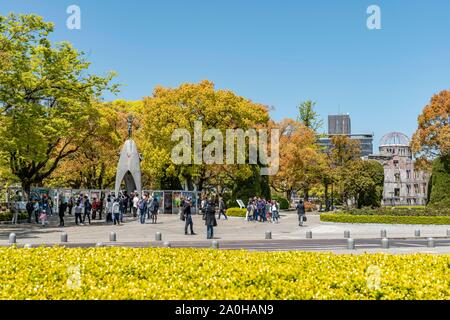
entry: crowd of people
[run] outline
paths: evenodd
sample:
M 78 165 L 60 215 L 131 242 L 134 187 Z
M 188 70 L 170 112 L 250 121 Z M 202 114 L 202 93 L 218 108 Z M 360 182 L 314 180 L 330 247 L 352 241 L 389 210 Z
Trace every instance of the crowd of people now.
M 279 203 L 275 200 L 267 200 L 263 198 L 258 197 L 254 197 L 249 199 L 247 206 L 246 219 L 248 221 L 253 221 L 277 223 L 279 222 L 280 215 L 279 214 Z
M 144 194 L 141 198 L 137 193 L 128 194 L 125 192 L 117 197 L 109 195 L 105 198 L 100 199 L 93 197 L 91 201 L 87 195 L 83 195 L 67 198 L 60 197 L 57 211 L 60 220 L 59 227 L 64 227 L 65 223 L 64 219 L 66 214 L 75 216 L 75 225 L 80 225 L 91 224 L 91 220 L 101 220 L 104 215 L 106 223 L 112 223 L 115 225 L 119 225 L 124 222 L 124 216 L 129 212 L 135 218 L 139 215 L 140 223 L 144 224 L 146 219 L 151 219 L 151 223 L 156 224 L 159 207 L 159 202 L 157 197 L 152 197 L 148 194 Z M 27 201 L 26 208 L 28 215 L 28 224 L 33 222 L 40 224 L 44 227 L 48 224 L 48 217 L 53 215 L 53 202 L 48 195 L 44 194 L 41 199 L 31 199 Z
M 58 202 L 58 213 L 60 221 L 59 227 L 64 227 L 64 218 L 66 214 L 70 215 L 74 214 L 76 225 L 91 224 L 91 220 L 102 220 L 103 215 L 106 222 L 121 225 L 124 221 L 124 216 L 129 213 L 143 225 L 148 218 L 152 224 L 156 224 L 159 210 L 159 199 L 145 193 L 140 197 L 138 193 L 129 194 L 125 192 L 118 197 L 110 195 L 100 199 L 93 197 L 92 202 L 86 194 L 66 199 L 61 197 Z M 279 203 L 275 200 L 269 200 L 259 197 L 249 198 L 246 210 L 246 221 L 278 223 L 280 218 L 279 209 Z M 223 216 L 227 220 L 225 201 L 220 197 L 217 203 L 211 197 L 202 199 L 199 209 L 205 223 L 208 239 L 214 239 L 214 228 L 217 224 L 216 215 L 216 207 L 218 207 L 218 220 Z M 53 215 L 53 203 L 47 194 L 40 199 L 29 200 L 26 206 L 28 214 L 28 222 L 40 223 L 44 228 L 48 223 L 48 216 Z M 180 219 L 185 221 L 184 228 L 185 235 L 195 235 L 192 216 L 193 210 L 192 198 L 182 197 L 180 203 Z M 300 227 L 306 221 L 304 201 L 299 201 L 296 206 Z

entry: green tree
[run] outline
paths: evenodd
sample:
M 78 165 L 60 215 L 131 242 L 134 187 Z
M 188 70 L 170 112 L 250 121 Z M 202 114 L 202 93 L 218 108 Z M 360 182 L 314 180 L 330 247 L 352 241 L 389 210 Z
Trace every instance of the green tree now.
M 349 163 L 343 170 L 342 182 L 343 184 L 345 196 L 345 200 L 353 198 L 358 208 L 365 206 L 378 207 L 381 205 L 382 194 L 384 178 L 384 171 L 383 166 L 376 161 L 371 161 L 357 160 Z
M 297 120 L 298 121 L 302 123 L 306 127 L 316 132 L 321 128 L 323 124 L 323 120 L 322 119 L 321 120 L 319 115 L 314 109 L 314 107 L 316 103 L 310 100 L 307 100 L 299 105 L 298 108 L 299 114 Z
M 1 126 L 0 131 L 1 156 L 9 163 L 12 174 L 20 180 L 24 189 L 28 191 L 33 184 L 40 184 L 53 173 L 63 159 L 77 152 L 92 136 L 100 119 L 98 111 L 92 106 L 105 90 L 117 91 L 117 87 L 109 84 L 113 74 L 103 77 L 86 74 L 89 64 L 82 53 L 73 48 L 71 44 L 65 42 L 52 45 L 49 38 L 53 30 L 53 23 L 45 22 L 41 17 L 34 15 L 19 15 L 11 14 L 7 16 L 0 16 L 0 122 Z
M 255 103 L 228 90 L 216 90 L 213 83 L 209 81 L 203 81 L 197 84 L 187 83 L 175 88 L 156 87 L 152 96 L 144 99 L 145 116 L 143 122 L 143 126 L 140 132 L 142 144 L 142 150 L 145 161 L 142 170 L 159 181 L 166 180 L 171 176 L 178 177 L 184 189 L 193 189 L 202 190 L 205 186 L 217 183 L 226 174 L 229 180 L 242 179 L 242 173 L 252 175 L 248 164 L 238 165 L 206 164 L 194 164 L 192 151 L 191 158 L 191 164 L 175 164 L 171 158 L 172 149 L 180 142 L 171 140 L 174 129 L 186 129 L 190 134 L 193 146 L 194 134 L 194 125 L 197 120 L 201 122 L 203 132 L 208 129 L 219 129 L 223 136 L 223 148 L 225 144 L 226 130 L 231 129 L 267 128 L 269 120 L 268 110 L 266 106 Z M 208 145 L 211 141 L 203 141 L 202 150 Z M 226 151 L 224 147 L 224 160 L 226 157 Z

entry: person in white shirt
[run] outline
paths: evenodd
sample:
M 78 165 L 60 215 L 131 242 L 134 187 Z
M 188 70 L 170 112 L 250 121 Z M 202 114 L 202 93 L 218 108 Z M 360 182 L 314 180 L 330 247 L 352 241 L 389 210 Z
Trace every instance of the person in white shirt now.
M 132 201 L 133 201 L 133 217 L 137 218 L 137 213 L 139 200 L 140 200 L 137 193 L 135 193 L 135 194 Z

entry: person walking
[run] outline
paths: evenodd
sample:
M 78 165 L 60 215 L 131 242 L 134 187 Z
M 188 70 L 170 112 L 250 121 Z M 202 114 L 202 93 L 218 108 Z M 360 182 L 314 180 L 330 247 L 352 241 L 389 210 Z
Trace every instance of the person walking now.
M 34 210 L 34 206 L 33 201 L 29 198 L 26 205 L 26 209 L 28 214 L 28 218 L 27 222 L 30 223 L 31 223 L 32 219 L 32 215 Z
M 225 218 L 225 220 L 228 220 L 228 217 L 226 215 L 226 207 L 224 202 L 222 198 L 219 198 L 219 209 L 218 220 L 219 218 L 219 221 L 222 214 Z
M 135 193 L 132 201 L 133 203 L 133 217 L 136 218 L 137 216 L 138 209 L 138 205 L 140 200 L 137 193 Z
M 151 214 L 152 224 L 156 224 L 157 223 L 157 219 L 159 207 L 159 202 L 157 197 L 153 197 L 153 198 L 152 202 L 150 206 Z
M 82 198 L 78 199 L 75 205 L 74 214 L 75 212 L 75 221 L 76 225 L 80 225 L 79 224 L 83 225 L 82 217 L 83 207 L 82 200 L 80 199 Z
M 217 222 L 215 216 L 215 208 L 212 199 L 210 199 L 206 202 L 205 209 L 205 224 L 207 227 L 207 239 L 213 239 L 214 235 L 214 229 L 213 231 L 214 226 L 217 226 Z
M 143 198 L 139 200 L 138 205 L 139 212 L 140 218 L 140 222 L 141 224 L 145 224 L 145 222 L 147 211 L 147 200 L 145 194 Z
M 60 199 L 59 204 L 58 212 L 59 214 L 60 222 L 59 227 L 64 227 L 64 220 L 65 212 L 67 207 L 67 203 L 62 199 Z
M 303 226 L 303 223 L 305 219 L 305 207 L 303 203 L 303 200 L 300 200 L 297 205 L 296 207 L 299 221 L 299 226 Z
M 192 235 L 196 235 L 193 230 L 193 222 L 191 208 L 191 200 L 189 197 L 184 203 L 184 205 L 182 209 L 183 210 L 182 214 L 184 215 L 185 221 L 185 235 L 188 235 L 188 227 L 190 227 L 190 234 Z
M 115 198 L 112 207 L 113 221 L 114 225 L 120 225 L 120 203 L 118 198 Z
M 88 217 L 88 223 L 91 224 L 91 211 L 92 207 L 88 197 L 86 195 L 84 198 L 84 208 L 83 223 L 85 223 L 85 218 Z

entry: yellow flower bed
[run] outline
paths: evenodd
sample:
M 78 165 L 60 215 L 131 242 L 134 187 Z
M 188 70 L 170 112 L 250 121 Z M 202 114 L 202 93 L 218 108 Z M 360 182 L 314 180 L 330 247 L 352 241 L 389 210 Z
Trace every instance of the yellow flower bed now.
M 356 255 L 337 255 L 329 253 L 228 251 L 222 250 L 175 249 L 94 248 L 85 249 L 49 248 L 20 249 L 0 247 L 0 299 L 450 299 L 450 255 L 427 255 L 423 254 L 405 255 L 370 254 Z

